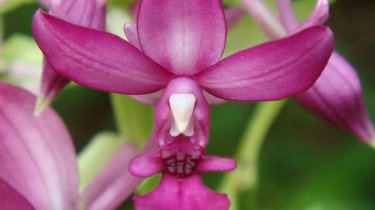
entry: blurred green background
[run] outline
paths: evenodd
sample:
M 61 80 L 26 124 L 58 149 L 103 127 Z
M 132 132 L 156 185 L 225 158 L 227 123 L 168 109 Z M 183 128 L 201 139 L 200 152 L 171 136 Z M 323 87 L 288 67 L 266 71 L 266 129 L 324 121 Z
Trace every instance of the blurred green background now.
M 346 132 L 331 126 L 319 120 L 303 109 L 295 101 L 289 100 L 280 115 L 274 123 L 262 147 L 259 162 L 259 183 L 256 192 L 241 192 L 241 209 L 284 210 L 366 210 L 375 209 L 375 151 Z M 364 96 L 371 119 L 375 120 L 375 11 L 375 0 L 338 0 L 331 7 L 331 15 L 328 24 L 335 33 L 336 43 L 336 49 L 342 54 L 355 66 L 362 81 Z M 81 150 L 92 137 L 99 131 L 115 130 L 115 124 L 110 99 L 108 94 L 79 87 L 73 87 L 65 89 L 53 105 L 61 115 L 66 123 L 74 139 L 77 151 Z M 246 124 L 254 110 L 255 104 L 237 103 L 227 103 L 212 108 L 212 121 L 210 143 L 206 153 L 233 157 L 236 153 L 238 144 Z M 4 14 L 4 32 L 5 42 L 12 34 L 19 33 L 30 35 L 31 18 L 34 12 L 39 7 L 35 4 L 27 4 Z M 223 174 L 210 174 L 205 176 L 206 183 L 214 189 L 218 187 Z M 244 35 L 244 39 L 252 39 L 251 35 Z M 128 205 L 123 209 L 129 209 Z

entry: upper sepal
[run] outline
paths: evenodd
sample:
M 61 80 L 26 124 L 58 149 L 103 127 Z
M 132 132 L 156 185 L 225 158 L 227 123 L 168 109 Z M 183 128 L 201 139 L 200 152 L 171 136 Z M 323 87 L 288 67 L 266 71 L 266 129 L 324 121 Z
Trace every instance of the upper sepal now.
M 270 42 L 248 49 L 242 51 L 228 57 L 222 61 L 196 76 L 201 85 L 208 92 L 214 96 L 228 100 L 253 101 L 259 101 L 276 100 L 300 93 L 311 87 L 324 69 L 333 50 L 333 35 L 330 29 L 322 26 L 316 26 L 295 34 L 286 38 Z
M 175 74 L 182 75 L 193 75 L 218 62 L 224 50 L 226 38 L 226 28 L 225 19 L 222 6 L 220 0 L 191 0 L 187 1 L 175 0 L 162 1 L 158 0 L 141 0 L 138 13 L 137 26 L 140 44 L 145 54 L 165 68 Z

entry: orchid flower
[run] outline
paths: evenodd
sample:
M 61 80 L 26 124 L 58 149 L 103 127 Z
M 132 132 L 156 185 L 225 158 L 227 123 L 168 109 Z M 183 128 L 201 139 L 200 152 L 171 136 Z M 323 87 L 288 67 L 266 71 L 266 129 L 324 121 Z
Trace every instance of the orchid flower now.
M 164 208 L 162 203 L 169 202 L 165 197 L 156 196 L 157 192 L 166 193 L 166 186 L 171 185 L 171 190 L 184 189 L 181 193 L 173 192 L 168 208 L 172 209 L 176 204 L 182 205 L 191 200 L 191 205 L 213 209 L 215 203 L 191 197 L 201 193 L 213 199 L 218 196 L 224 204 L 220 209 L 227 209 L 228 205 L 223 196 L 210 193 L 201 183 L 199 174 L 206 171 L 205 166 L 214 170 L 225 171 L 233 169 L 235 165 L 232 161 L 224 167 L 219 165 L 225 159 L 205 157 L 204 150 L 208 143 L 210 114 L 209 105 L 217 99 L 244 101 L 276 100 L 305 91 L 314 83 L 327 63 L 333 49 L 333 36 L 328 28 L 321 26 L 312 27 L 283 39 L 270 42 L 238 52 L 220 61 L 225 46 L 226 36 L 226 25 L 221 0 L 192 0 L 188 3 L 178 0 L 163 1 L 153 0 L 141 0 L 139 7 L 136 27 L 125 25 L 125 31 L 129 42 L 111 34 L 73 24 L 39 11 L 35 14 L 33 22 L 33 35 L 52 67 L 63 76 L 87 87 L 110 92 L 132 95 L 139 95 L 148 102 L 156 104 L 154 132 L 150 141 L 157 141 L 158 151 L 150 156 L 154 161 L 154 165 L 147 161 L 136 161 L 131 164 L 131 172 L 142 177 L 161 171 L 163 175 L 162 182 L 153 193 L 135 199 L 139 210 L 150 209 L 146 204 L 148 200 Z M 175 162 L 174 169 L 168 169 L 170 159 Z M 195 184 L 190 190 L 182 187 L 189 183 Z M 206 164 L 205 158 L 214 161 Z
M 223 10 L 220 2 L 216 0 L 201 1 L 195 0 L 186 5 L 177 0 L 161 3 L 154 0 L 145 0 L 140 3 L 136 32 L 130 40 L 139 41 L 140 50 L 118 37 L 108 33 L 74 25 L 39 11 L 36 13 L 33 23 L 33 35 L 51 65 L 57 72 L 74 81 L 85 86 L 110 92 L 135 95 L 162 93 L 158 100 L 156 115 L 156 126 L 162 129 L 155 129 L 174 136 L 187 131 L 192 137 L 191 127 L 195 128 L 203 139 L 199 141 L 202 146 L 207 145 L 209 113 L 205 95 L 212 95 L 221 99 L 244 101 L 276 100 L 302 92 L 311 86 L 324 68 L 333 47 L 332 35 L 329 29 L 321 26 L 312 27 L 287 38 L 263 44 L 237 53 L 218 62 L 224 49 L 226 34 L 226 28 Z M 181 114 L 176 113 L 173 106 L 183 109 Z M 158 141 L 161 145 L 167 140 Z M 179 104 L 185 104 L 184 109 Z M 178 131 L 174 129 L 174 122 Z
M 137 153 L 135 147 L 128 145 L 123 145 L 94 180 L 80 195 L 78 191 L 79 177 L 74 148 L 70 137 L 61 119 L 51 108 L 47 108 L 39 117 L 33 116 L 33 110 L 36 98 L 26 91 L 4 83 L 0 83 L 0 192 L 1 208 L 9 210 L 73 210 L 77 209 L 100 210 L 116 209 L 133 191 L 140 181 L 140 179 L 130 175 L 127 166 L 129 162 Z
M 55 16 L 70 22 L 76 24 L 100 30 L 104 30 L 105 26 L 105 6 L 106 0 L 65 0 L 61 1 L 57 0 L 41 0 L 40 3 L 49 9 L 49 13 Z M 43 111 L 46 106 L 49 105 L 58 93 L 69 83 L 68 79 L 62 76 L 54 70 L 45 59 L 40 89 L 40 94 L 37 103 L 35 112 L 37 114 Z
M 322 74 L 313 86 L 305 92 L 294 96 L 302 105 L 315 114 L 332 123 L 340 127 L 345 129 L 360 139 L 367 143 L 374 143 L 375 132 L 372 124 L 366 112 L 359 79 L 355 69 L 340 55 L 335 51 L 330 58 L 328 63 Z M 329 16 L 329 4 L 327 0 L 318 0 L 316 5 L 312 13 L 303 23 L 299 23 L 296 18 L 293 11 L 292 5 L 290 0 L 276 0 L 276 2 L 280 17 L 278 19 L 265 4 L 262 0 L 242 0 L 249 12 L 255 19 L 270 38 L 274 39 L 282 37 L 288 34 L 294 34 L 308 27 L 323 25 Z

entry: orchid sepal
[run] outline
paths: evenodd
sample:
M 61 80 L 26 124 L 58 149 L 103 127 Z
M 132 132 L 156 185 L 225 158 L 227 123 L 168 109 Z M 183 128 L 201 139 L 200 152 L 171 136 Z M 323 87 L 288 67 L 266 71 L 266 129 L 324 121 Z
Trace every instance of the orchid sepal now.
M 325 27 L 317 26 L 305 30 L 283 39 L 273 41 L 248 49 L 239 52 L 226 58 L 208 69 L 196 76 L 199 83 L 206 91 L 215 96 L 227 100 L 250 101 L 260 101 L 278 100 L 304 91 L 311 87 L 320 75 L 328 61 L 333 49 L 333 36 L 331 30 Z
M 100 30 L 105 30 L 105 16 L 106 0 L 89 0 L 85 1 L 79 0 L 68 0 L 60 1 L 46 0 L 42 0 L 39 2 L 49 9 L 49 13 L 55 16 L 68 21 L 72 23 Z M 48 63 L 49 62 L 44 62 L 43 71 L 40 86 L 40 91 L 34 113 L 38 115 L 48 106 L 70 81 L 66 78 L 54 70 Z
M 67 22 L 49 15 L 39 10 L 34 16 L 33 25 L 33 34 L 39 46 L 45 54 L 50 65 L 60 74 L 78 83 L 92 88 L 111 92 L 127 94 L 147 94 L 152 93 L 160 89 L 169 82 L 171 75 L 151 60 L 145 56 L 136 48 L 124 40 L 114 35 L 100 31 L 71 24 Z M 60 59 L 62 55 L 65 59 Z

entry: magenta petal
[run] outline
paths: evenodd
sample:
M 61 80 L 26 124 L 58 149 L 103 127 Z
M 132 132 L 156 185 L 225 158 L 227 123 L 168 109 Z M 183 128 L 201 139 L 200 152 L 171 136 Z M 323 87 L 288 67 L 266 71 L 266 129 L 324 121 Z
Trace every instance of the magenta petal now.
M 127 22 L 124 26 L 124 32 L 127 38 L 129 43 L 130 43 L 135 47 L 140 50 L 141 50 L 140 44 L 139 42 L 137 29 L 135 25 L 128 23 Z
M 158 0 L 142 0 L 140 4 L 137 24 L 139 37 L 142 48 L 146 55 L 173 73 L 181 75 L 192 75 L 218 62 L 224 50 L 226 37 L 226 26 L 222 6 L 220 0 L 191 0 L 187 1 L 175 0 L 162 1 Z
M 199 175 L 192 175 L 187 177 L 179 178 L 175 176 L 167 174 L 164 174 L 158 187 L 150 193 L 143 196 L 138 196 L 134 197 L 135 207 L 136 210 L 156 210 L 154 209 L 166 210 L 229 210 L 230 202 L 226 195 L 213 192 L 204 185 Z
M 76 0 L 66 9 L 68 10 L 64 12 L 68 15 L 67 16 L 66 20 L 72 23 L 87 27 L 92 28 L 103 30 L 105 30 L 105 25 L 106 17 L 105 19 L 106 11 L 106 0 Z M 62 2 L 66 1 L 67 0 L 63 0 Z
M 299 23 L 296 17 L 293 9 L 291 0 L 276 0 L 278 11 L 279 11 L 280 19 L 283 25 L 287 30 L 288 31 L 293 31 L 299 24 Z
M 21 195 L 11 186 L 6 182 L 0 178 L 0 195 L 1 209 L 6 210 L 34 210 L 34 209 L 28 201 Z
M 46 5 L 52 15 L 68 21 L 75 24 L 92 28 L 103 30 L 105 29 L 106 0 L 51 0 L 49 1 L 42 1 L 43 4 Z
M 227 27 L 228 29 L 235 25 L 244 15 L 244 13 L 241 9 L 234 7 L 229 7 L 224 10 L 224 12 L 226 20 Z
M 223 172 L 231 171 L 235 169 L 237 165 L 235 160 L 228 158 L 219 157 L 213 156 L 207 156 L 209 157 L 205 157 L 201 160 L 200 161 L 196 170 L 200 172 L 210 172 L 225 171 Z
M 42 1 L 41 3 L 49 8 L 50 13 L 58 17 L 66 20 L 72 23 L 84 26 L 101 30 L 105 30 L 105 8 L 106 0 L 64 0 L 62 1 Z M 45 63 L 42 76 L 40 91 L 40 100 L 37 108 L 37 112 L 39 112 L 55 98 L 55 97 L 70 81 L 56 72 L 49 65 Z
M 154 93 L 143 95 L 129 95 L 129 96 L 138 101 L 145 104 L 151 105 L 155 105 L 159 99 L 163 91 L 164 90 L 160 90 L 160 91 Z
M 252 101 L 267 100 L 276 100 L 305 91 L 315 82 L 324 68 L 333 50 L 333 35 L 329 28 L 318 26 L 306 30 L 286 38 L 266 43 L 240 52 L 228 57 L 216 65 L 201 73 L 197 78 L 202 87 L 208 92 L 214 96 L 228 100 Z
M 25 91 L 6 84 L 0 84 L 0 178 L 7 182 L 11 187 L 28 200 L 35 209 L 42 210 L 60 210 L 75 209 L 77 204 L 78 190 L 78 173 L 74 148 L 70 137 L 63 123 L 56 113 L 52 109 L 47 108 L 40 117 L 33 117 L 33 111 L 36 98 Z
M 146 155 L 140 155 L 134 158 L 129 165 L 129 170 L 132 175 L 139 177 L 146 178 L 152 176 L 157 173 L 161 171 L 163 167 L 163 164 L 159 155 L 150 155 L 144 154 Z
M 279 20 L 274 14 L 273 12 L 266 4 L 263 0 L 242 0 L 246 9 L 255 21 L 268 36 L 274 38 L 274 39 L 279 38 L 287 33 L 284 27 Z
M 43 101 L 38 104 L 41 107 L 37 107 L 38 111 L 43 111 L 38 109 L 41 109 L 46 108 L 44 106 L 49 104 L 58 94 L 70 81 L 56 72 L 46 60 L 45 59 L 44 63 L 42 76 L 40 90 L 40 96 Z
M 129 173 L 128 169 L 128 165 L 130 161 L 137 153 L 137 149 L 132 145 L 124 145 L 114 156 L 109 162 L 106 166 L 86 189 L 82 197 L 82 206 L 86 207 L 83 209 L 96 210 L 107 210 L 116 209 L 122 202 L 128 198 L 139 184 L 141 179 L 133 176 Z
M 375 134 L 374 129 L 366 113 L 359 79 L 353 67 L 343 58 L 338 53 L 333 53 L 325 70 L 315 84 L 307 91 L 297 96 L 296 99 L 302 103 L 309 110 L 332 123 L 344 128 L 359 138 L 369 143 L 369 141 L 373 139 Z
M 146 94 L 157 91 L 165 86 L 169 81 L 171 74 L 164 70 L 145 56 L 138 50 L 130 44 L 118 37 L 111 34 L 70 24 L 40 11 L 34 15 L 33 26 L 33 34 L 39 46 L 42 50 L 51 65 L 57 72 L 70 79 L 78 83 L 88 87 L 105 91 L 126 94 Z

